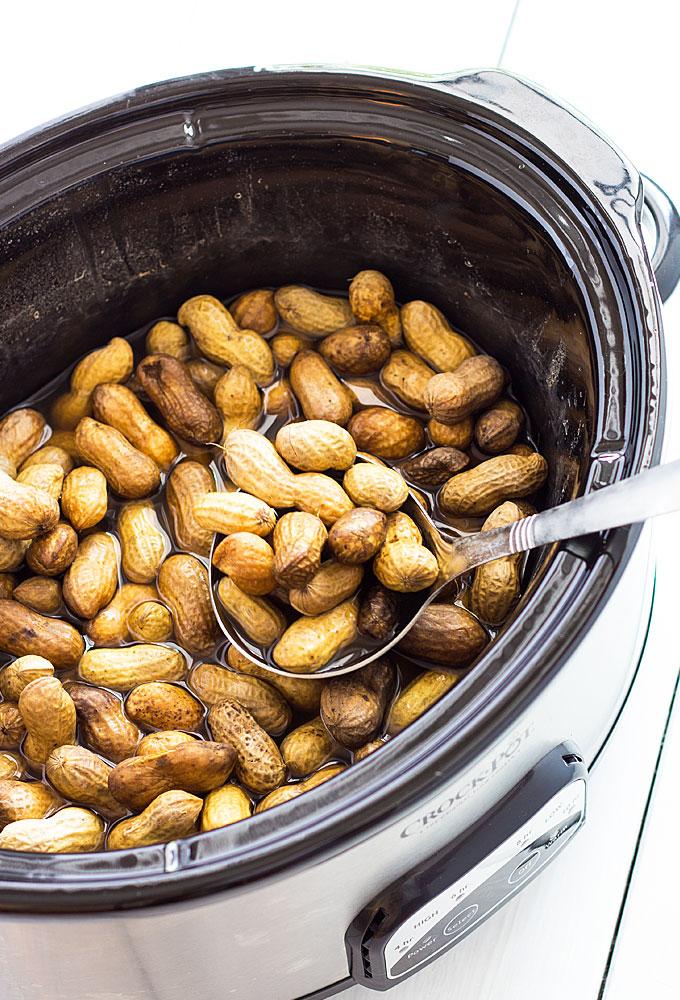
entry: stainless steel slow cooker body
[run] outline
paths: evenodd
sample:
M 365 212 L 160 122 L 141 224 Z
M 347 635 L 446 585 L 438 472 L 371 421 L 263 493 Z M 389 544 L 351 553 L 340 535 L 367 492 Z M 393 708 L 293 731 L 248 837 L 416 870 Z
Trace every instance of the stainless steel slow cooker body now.
M 441 80 L 413 80 L 337 69 L 297 68 L 211 74 L 155 85 L 67 118 L 0 150 L 0 377 L 5 410 L 93 346 L 175 310 L 185 295 L 207 290 L 226 296 L 243 288 L 301 281 L 339 289 L 360 266 L 387 271 L 402 298 L 427 297 L 510 370 L 518 395 L 527 403 L 535 437 L 552 465 L 546 503 L 607 484 L 655 462 L 661 446 L 665 402 L 660 302 L 641 228 L 643 213 L 656 231 L 658 271 L 668 289 L 675 279 L 673 212 L 658 191 L 647 199 L 635 168 L 587 124 L 534 87 L 496 70 Z M 0 851 L 0 972 L 3 1000 L 41 996 L 178 1000 L 191 991 L 205 995 L 291 1000 L 349 981 L 344 933 L 354 917 L 380 890 L 450 843 L 515 788 L 544 754 L 569 738 L 588 765 L 596 758 L 631 685 L 645 636 L 653 586 L 648 533 L 636 527 L 570 543 L 536 558 L 528 592 L 496 643 L 449 695 L 381 752 L 299 800 L 228 829 L 162 846 L 94 856 L 27 856 Z

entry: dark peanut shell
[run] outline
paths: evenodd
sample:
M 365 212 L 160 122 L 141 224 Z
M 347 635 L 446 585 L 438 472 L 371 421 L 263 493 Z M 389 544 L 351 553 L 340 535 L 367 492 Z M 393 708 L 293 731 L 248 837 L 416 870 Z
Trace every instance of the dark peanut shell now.
M 369 589 L 361 602 L 358 619 L 358 629 L 360 633 L 381 640 L 387 639 L 393 632 L 397 622 L 398 606 L 396 595 L 378 583 Z
M 361 564 L 371 559 L 380 549 L 385 539 L 387 519 L 383 512 L 366 507 L 358 507 L 342 515 L 330 529 L 328 537 L 329 548 L 339 562 L 350 564 Z
M 196 386 L 184 364 L 176 359 L 165 355 L 150 355 L 143 359 L 137 367 L 137 376 L 147 394 L 160 411 L 172 432 L 193 444 L 206 444 L 219 441 L 222 434 L 222 417 L 216 408 Z
M 59 669 L 75 667 L 84 652 L 84 641 L 79 632 L 69 623 L 41 615 L 13 600 L 0 600 L 0 650 L 19 656 L 34 654 L 43 656 Z
M 139 756 L 123 761 L 111 770 L 108 781 L 110 791 L 116 800 L 134 811 L 140 811 L 161 793 L 176 789 L 196 793 L 206 792 L 225 783 L 233 768 L 236 756 L 232 748 L 223 742 L 191 741 L 155 755 Z
M 257 289 L 243 294 L 230 304 L 229 311 L 238 325 L 241 329 L 253 330 L 262 335 L 269 333 L 276 325 L 278 321 L 278 316 L 274 300 L 274 292 L 268 289 Z
M 468 455 L 454 447 L 440 447 L 430 449 L 400 465 L 400 470 L 403 476 L 411 482 L 425 489 L 433 489 L 442 485 L 447 479 L 466 468 L 470 460 Z
M 487 633 L 474 616 L 464 609 L 456 605 L 435 603 L 426 608 L 400 643 L 398 647 L 401 652 L 415 656 L 419 658 L 453 667 L 466 667 L 475 659 L 487 643 L 488 638 Z
M 473 469 L 458 474 L 447 481 L 440 491 L 439 502 L 443 513 L 454 516 L 477 516 L 488 513 L 505 500 L 524 498 L 539 489 L 547 478 L 548 468 L 546 460 L 539 453 L 533 452 L 529 454 L 510 454 L 497 456 L 481 463 Z
M 29 567 L 35 573 L 46 576 L 55 576 L 60 575 L 66 571 L 74 560 L 78 546 L 78 535 L 70 525 L 64 522 L 60 522 L 49 532 L 40 536 L 32 541 L 26 553 L 26 561 Z
M 523 412 L 520 406 L 511 400 L 500 400 L 490 409 L 479 415 L 475 423 L 474 432 L 475 441 L 480 450 L 489 454 L 496 454 L 506 451 L 513 446 L 521 429 L 524 418 Z
M 388 698 L 394 684 L 395 673 L 392 664 L 386 660 L 380 660 L 346 677 L 340 677 L 329 682 L 321 693 L 321 718 L 334 739 L 348 749 L 356 749 L 375 736 L 381 724 Z
M 412 417 L 406 416 L 384 407 L 371 406 L 364 409 L 355 414 L 350 421 L 347 428 L 356 442 L 357 448 L 383 459 L 399 459 L 404 458 L 423 448 L 425 443 L 425 432 L 419 421 Z
M 352 397 L 347 387 L 340 382 L 331 370 L 327 363 L 317 352 L 302 349 L 294 358 L 291 365 L 289 375 L 291 387 L 307 419 L 323 419 L 345 426 L 352 415 Z
M 210 709 L 208 721 L 213 737 L 233 748 L 237 758 L 235 773 L 240 782 L 255 792 L 265 794 L 284 783 L 286 775 L 286 767 L 278 748 L 271 738 L 256 722 L 250 713 L 233 699 L 225 699 Z
M 319 351 L 330 365 L 342 374 L 351 375 L 363 375 L 378 371 L 389 359 L 391 348 L 390 338 L 380 326 L 373 324 L 364 324 L 345 328 L 329 335 L 320 342 Z
M 462 362 L 454 371 L 436 375 L 429 381 L 426 393 L 426 405 L 431 416 L 442 423 L 453 424 L 495 402 L 503 390 L 505 382 L 505 373 L 496 360 L 487 355 L 477 355 Z
M 134 756 L 138 744 L 142 737 L 141 730 L 124 714 L 122 702 L 112 692 L 93 686 L 81 683 L 67 683 L 67 690 L 75 705 L 80 729 L 81 742 L 94 751 L 115 762 L 119 762 Z

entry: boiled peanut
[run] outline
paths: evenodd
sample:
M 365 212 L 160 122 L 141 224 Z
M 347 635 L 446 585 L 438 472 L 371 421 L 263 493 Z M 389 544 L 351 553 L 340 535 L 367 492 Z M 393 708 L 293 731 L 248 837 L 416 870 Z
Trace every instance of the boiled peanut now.
M 14 599 L 34 610 L 46 615 L 54 615 L 59 611 L 62 605 L 62 587 L 60 581 L 42 576 L 35 576 L 23 580 L 14 590 Z
M 400 350 L 392 353 L 381 373 L 381 379 L 384 385 L 394 393 L 403 404 L 418 410 L 426 410 L 425 396 L 428 382 L 436 374 L 421 358 L 409 351 Z
M 17 471 L 16 467 L 7 456 L 0 453 L 0 470 L 13 479 L 16 478 Z
M 30 544 L 30 540 L 11 540 L 0 537 L 0 572 L 12 572 L 19 569 L 23 564 L 25 555 Z
M 76 712 L 73 700 L 56 677 L 42 676 L 30 682 L 22 691 L 19 697 L 18 706 L 25 725 L 27 733 L 24 745 L 24 754 L 33 761 L 44 764 L 54 747 L 76 743 Z
M 122 703 L 111 691 L 81 683 L 69 683 L 67 689 L 75 705 L 82 741 L 92 750 L 115 762 L 119 762 L 133 756 L 143 734 L 134 723 L 125 716 Z
M 425 443 L 425 435 L 422 425 L 415 418 L 404 415 L 384 407 L 370 406 L 356 413 L 349 422 L 348 429 L 355 441 L 358 449 L 369 453 L 383 459 L 400 459 L 422 449 Z
M 321 768 L 304 780 L 293 784 L 289 784 L 274 790 L 261 799 L 255 810 L 256 814 L 278 805 L 282 804 L 309 791 L 328 780 L 343 772 L 346 768 L 346 764 L 332 764 Z
M 24 774 L 24 770 L 23 765 L 18 755 L 7 751 L 2 751 L 0 754 L 0 779 L 7 779 L 22 778 Z
M 69 391 L 58 396 L 51 405 L 50 412 L 50 421 L 53 427 L 58 430 L 74 430 L 78 423 L 85 417 L 90 416 L 92 412 L 91 391 Z
M 16 577 L 11 574 L 5 573 L 0 573 L 0 599 L 9 599 L 12 597 L 14 589 L 16 585 Z
M 58 502 L 61 496 L 64 474 L 62 465 L 51 463 L 31 466 L 22 469 L 17 476 L 16 482 L 26 486 L 31 486 L 48 494 L 53 500 Z
M 0 834 L 0 850 L 25 851 L 39 853 L 73 853 L 97 851 L 102 846 L 104 838 L 104 821 L 98 816 L 89 810 L 78 807 L 67 807 L 47 818 L 18 820 L 7 825 Z
M 208 705 L 216 704 L 227 698 L 237 702 L 250 713 L 258 724 L 271 736 L 278 737 L 289 727 L 292 716 L 291 710 L 281 693 L 263 679 L 235 672 L 211 663 L 201 663 L 193 671 L 189 680 L 190 687 Z
M 11 749 L 18 748 L 26 732 L 26 728 L 20 711 L 16 702 L 8 701 L 4 701 L 0 703 L 0 749 Z
M 305 777 L 325 764 L 333 756 L 335 744 L 321 718 L 317 717 L 296 728 L 285 737 L 280 746 L 281 754 L 291 776 L 299 778 Z
M 371 508 L 388 513 L 393 512 L 403 505 L 408 496 L 408 488 L 399 472 L 381 465 L 377 465 L 367 462 L 359 462 L 346 472 L 343 481 L 343 486 L 350 497 L 358 506 Z
M 74 667 L 84 652 L 84 643 L 81 635 L 73 626 L 66 622 L 44 616 L 23 606 L 19 602 L 12 600 L 0 600 L 0 649 L 17 656 L 32 654 L 44 656 L 58 669 Z
M 355 764 L 369 756 L 376 751 L 383 748 L 386 744 L 383 740 L 378 738 L 368 742 L 354 752 L 353 757 L 353 763 Z
M 108 506 L 107 481 L 102 471 L 90 466 L 80 466 L 67 475 L 64 482 L 61 502 L 63 513 L 77 531 L 85 530 L 98 524 L 106 514 Z
M 353 315 L 362 323 L 378 323 L 388 335 L 393 346 L 401 342 L 401 322 L 398 308 L 395 302 L 394 290 L 390 281 L 384 274 L 375 270 L 363 270 L 353 278 L 349 287 L 349 302 Z
M 284 332 L 276 335 L 271 341 L 271 345 L 275 360 L 282 367 L 287 368 L 291 363 L 298 352 L 309 345 L 309 341 L 293 333 Z
M 186 363 L 187 370 L 190 376 L 199 390 L 205 394 L 209 399 L 213 399 L 215 388 L 220 379 L 225 373 L 225 368 L 201 358 L 193 358 Z
M 390 709 L 387 721 L 387 733 L 391 736 L 396 735 L 416 720 L 457 683 L 460 675 L 432 670 L 423 672 L 417 677 L 400 692 Z
M 213 492 L 195 495 L 193 506 L 193 514 L 199 525 L 209 531 L 211 536 L 213 532 L 229 535 L 236 533 L 246 532 L 263 537 L 271 533 L 276 521 L 276 512 L 266 503 L 257 497 L 245 492 L 240 491 L 235 493 Z
M 244 790 L 235 784 L 227 784 L 208 793 L 205 800 L 201 817 L 201 831 L 207 831 L 223 827 L 247 818 L 252 815 L 252 804 L 251 800 Z
M 147 354 L 165 354 L 174 357 L 178 360 L 184 362 L 188 361 L 190 356 L 190 345 L 188 336 L 180 325 L 172 321 L 162 320 L 152 326 L 146 336 L 145 347 Z
M 382 511 L 362 506 L 349 511 L 341 516 L 331 527 L 328 538 L 330 550 L 339 562 L 352 565 L 363 563 L 372 558 L 380 549 L 385 539 L 387 519 Z
M 241 428 L 256 428 L 262 408 L 262 397 L 251 371 L 243 365 L 235 365 L 224 374 L 216 384 L 214 392 L 215 403 L 223 418 L 222 442 L 224 442 L 231 431 Z
M 272 443 L 255 431 L 247 429 L 237 429 L 229 434 L 224 445 L 224 462 L 228 476 L 240 489 L 257 497 L 273 507 L 291 507 L 294 502 L 294 475 L 278 454 Z
M 325 420 L 344 426 L 349 420 L 353 412 L 352 397 L 347 387 L 342 384 L 333 373 L 325 360 L 318 354 L 309 350 L 303 350 L 296 355 L 292 362 L 289 375 L 292 388 L 306 419 Z
M 174 789 L 196 793 L 206 792 L 223 784 L 229 776 L 234 766 L 236 755 L 232 747 L 225 742 L 191 741 L 155 755 L 137 756 L 121 762 L 110 771 L 108 779 L 109 790 L 116 800 L 134 810 L 142 809 L 161 793 Z
M 356 599 L 352 599 L 343 602 L 331 610 L 320 615 L 300 618 L 287 628 L 273 649 L 273 658 L 277 666 L 298 673 L 311 673 L 326 665 L 356 637 L 358 606 Z
M 234 646 L 230 646 L 227 652 L 227 659 L 232 670 L 264 680 L 282 694 L 291 707 L 297 711 L 309 714 L 318 713 L 322 687 L 325 682 L 316 680 L 288 677 L 276 674 L 257 664 L 241 654 Z
M 218 596 L 225 609 L 243 629 L 253 642 L 266 647 L 272 645 L 286 630 L 286 620 L 283 614 L 265 598 L 247 595 L 227 576 L 223 576 L 218 583 Z
M 21 464 L 21 472 L 34 466 L 43 464 L 58 465 L 62 468 L 63 474 L 66 475 L 74 468 L 74 462 L 72 457 L 67 451 L 60 447 L 48 444 L 34 452 Z
M 274 558 L 274 575 L 279 583 L 286 588 L 302 588 L 320 568 L 322 550 L 329 536 L 322 521 L 313 514 L 295 511 L 284 515 L 276 524 L 273 534 Z
M 139 684 L 151 681 L 176 681 L 182 679 L 186 671 L 186 661 L 179 651 L 167 646 L 141 643 L 119 648 L 90 649 L 81 657 L 78 667 L 79 677 L 88 682 L 121 691 L 127 691 Z
M 100 470 L 113 490 L 124 498 L 135 499 L 147 496 L 157 491 L 160 485 L 160 476 L 158 466 L 147 456 L 132 446 L 122 434 L 113 427 L 86 417 L 79 422 L 75 431 L 77 447 L 83 459 Z M 77 470 L 69 475 L 74 475 Z
M 18 820 L 43 818 L 52 813 L 64 803 L 55 792 L 40 781 L 23 781 L 15 779 L 0 780 L 0 830 L 9 824 Z
M 431 441 L 435 446 L 451 447 L 463 450 L 470 446 L 473 434 L 473 422 L 471 416 L 451 425 L 446 425 L 434 419 L 428 421 L 427 427 Z
M 503 390 L 505 382 L 505 374 L 496 360 L 486 355 L 477 355 L 463 361 L 454 371 L 435 375 L 428 384 L 426 394 L 426 403 L 428 411 L 433 418 L 444 424 L 455 424 L 466 417 L 487 407 L 498 399 Z
M 346 299 L 322 294 L 302 286 L 290 285 L 278 289 L 274 296 L 276 308 L 282 320 L 295 330 L 312 337 L 320 337 L 351 324 L 354 320 L 350 306 Z
M 148 355 L 137 366 L 137 376 L 149 397 L 163 416 L 170 430 L 181 438 L 193 444 L 209 444 L 219 441 L 222 431 L 222 420 L 219 412 L 195 385 L 185 365 L 176 359 L 166 355 Z
M 401 319 L 404 338 L 410 349 L 437 371 L 442 372 L 453 371 L 466 359 L 475 354 L 473 346 L 460 334 L 454 331 L 439 310 L 429 303 L 416 300 L 405 304 L 401 310 Z
M 284 378 L 267 390 L 264 407 L 267 414 L 274 415 L 291 419 L 300 415 L 300 409 L 293 393 L 289 381 Z
M 0 536 L 6 539 L 26 539 L 33 538 L 50 530 L 55 526 L 59 518 L 59 505 L 51 495 L 43 490 L 14 480 L 0 469 Z
M 63 581 L 63 592 L 64 600 L 74 614 L 86 619 L 92 618 L 111 601 L 115 594 L 118 584 L 118 546 L 112 535 L 104 532 L 98 532 L 83 539 Z
M 136 641 L 146 643 L 163 643 L 171 639 L 173 635 L 173 626 L 172 615 L 166 606 L 157 601 L 144 601 L 132 608 L 127 617 L 127 628 L 130 635 Z
M 136 756 L 154 756 L 180 745 L 191 742 L 196 741 L 197 737 L 187 732 L 174 730 L 166 730 L 148 734 L 142 738 L 137 747 Z
M 521 555 L 517 554 L 486 563 L 476 569 L 471 592 L 471 607 L 474 613 L 483 620 L 493 625 L 501 624 L 519 595 L 520 587 L 520 569 Z M 525 516 L 517 503 L 505 502 L 489 515 L 482 526 L 482 531 L 492 530 L 514 522 Z
M 349 375 L 365 375 L 379 370 L 389 360 L 391 349 L 390 338 L 380 326 L 375 324 L 363 324 L 363 325 L 351 326 L 335 332 L 324 338 L 319 345 L 319 352 L 331 366 L 342 374 Z
M 203 799 L 184 791 L 178 790 L 169 790 L 157 796 L 140 814 L 121 821 L 114 826 L 108 836 L 107 846 L 109 850 L 122 850 L 147 846 L 189 836 L 196 829 L 195 825 L 203 805 Z
M 270 347 L 260 334 L 251 329 L 241 329 L 228 310 L 220 301 L 209 295 L 198 295 L 186 301 L 179 310 L 178 319 L 182 325 L 187 326 L 201 354 L 214 362 L 228 366 L 241 364 L 249 368 L 259 385 L 266 385 L 273 377 L 274 363 Z
M 155 578 L 159 568 L 169 548 L 167 538 L 162 530 L 155 509 L 148 500 L 124 505 L 118 514 L 118 532 L 121 548 L 121 563 L 124 574 L 133 583 L 151 583 Z
M 101 384 L 92 393 L 93 415 L 98 421 L 111 426 L 124 435 L 133 446 L 149 458 L 161 469 L 166 471 L 177 457 L 179 453 L 177 445 L 171 436 L 151 418 L 135 394 L 125 386 L 114 384 Z
M 161 596 L 172 612 L 175 633 L 179 644 L 194 655 L 205 655 L 215 647 L 219 630 L 211 602 L 208 571 L 196 557 L 186 554 L 175 554 L 166 559 L 160 567 L 157 584 Z
M 177 548 L 205 556 L 209 554 L 213 536 L 213 531 L 201 525 L 194 515 L 194 502 L 197 497 L 215 489 L 215 483 L 212 473 L 196 461 L 184 460 L 174 467 L 167 480 L 165 494 L 166 507 L 172 535 Z
M 344 514 L 353 508 L 352 502 L 341 486 L 331 477 L 321 473 L 310 473 L 298 474 L 294 480 L 294 503 L 300 510 L 316 516 L 328 527 L 332 525 Z
M 246 593 L 255 596 L 262 596 L 276 589 L 276 580 L 274 574 L 274 553 L 268 542 L 252 532 L 237 532 L 223 539 L 213 553 L 213 564 L 222 572 L 228 574 L 237 586 Z
M 385 542 L 373 561 L 373 571 L 378 580 L 389 589 L 404 593 L 410 593 L 420 591 L 434 584 L 439 574 L 439 567 L 435 555 L 421 544 L 408 539 L 391 541 L 386 537 Z
M 419 617 L 409 632 L 399 644 L 399 651 L 427 660 L 453 667 L 466 668 L 483 649 L 488 640 L 487 634 L 476 618 L 463 608 L 456 605 L 432 603 Z
M 54 675 L 54 667 L 46 658 L 36 655 L 27 655 L 18 658 L 6 665 L 0 673 L 0 692 L 7 701 L 17 702 L 20 694 L 27 684 L 39 677 Z
M 232 748 L 236 755 L 235 773 L 240 782 L 256 793 L 266 793 L 281 785 L 286 778 L 286 768 L 278 748 L 270 737 L 245 708 L 233 699 L 225 699 L 210 708 L 208 715 L 208 724 L 214 739 L 227 744 Z
M 139 685 L 130 692 L 126 700 L 125 707 L 126 714 L 136 723 L 150 728 L 195 731 L 199 729 L 203 719 L 203 708 L 184 688 L 164 682 L 148 682 Z
M 505 500 L 523 498 L 539 489 L 546 481 L 548 469 L 546 461 L 540 454 L 534 452 L 529 455 L 500 455 L 481 463 L 473 469 L 460 473 L 447 481 L 439 495 L 439 502 L 443 513 L 454 516 L 477 516 L 488 513 Z
M 380 726 L 389 696 L 394 687 L 396 675 L 393 665 L 387 660 L 381 659 L 345 677 L 333 678 L 324 688 L 321 698 L 321 719 L 331 735 L 336 741 L 349 749 L 356 749 L 375 736 Z
M 500 400 L 490 409 L 480 414 L 475 422 L 474 433 L 476 444 L 483 451 L 489 454 L 497 454 L 508 450 L 515 442 L 524 422 L 524 416 L 521 407 L 511 400 Z
M 0 453 L 6 456 L 14 467 L 18 468 L 40 445 L 45 435 L 45 419 L 38 411 L 28 408 L 20 408 L 9 413 L 0 420 Z
M 42 576 L 59 576 L 69 568 L 76 556 L 78 548 L 78 537 L 75 530 L 68 524 L 64 522 L 58 522 L 56 526 L 48 532 L 32 540 L 26 552 L 26 561 L 30 569 Z
M 133 352 L 129 343 L 121 338 L 115 337 L 104 346 L 87 354 L 75 367 L 71 376 L 70 384 L 73 391 L 90 393 L 100 384 L 106 382 L 116 383 L 125 381 L 132 374 L 133 360 Z
M 328 611 L 354 595 L 360 585 L 363 575 L 362 566 L 348 565 L 331 560 L 321 565 L 302 588 L 294 588 L 289 591 L 288 598 L 292 607 L 306 615 L 318 615 Z
M 360 606 L 357 625 L 359 633 L 376 639 L 385 640 L 392 634 L 396 626 L 398 615 L 398 605 L 393 593 L 380 585 L 373 585 L 362 599 Z
M 331 469 L 344 470 L 351 467 L 356 457 L 356 445 L 352 437 L 345 429 L 330 421 L 324 420 L 306 420 L 300 422 L 287 424 L 277 432 L 275 445 L 277 450 L 289 464 L 305 472 L 325 472 Z
M 463 470 L 468 465 L 470 460 L 468 455 L 458 449 L 450 447 L 438 447 L 426 451 L 400 465 L 400 473 L 416 485 L 425 489 L 434 489 L 441 485 L 452 476 Z
M 51 751 L 45 765 L 45 775 L 57 791 L 66 799 L 94 808 L 109 818 L 118 818 L 125 814 L 125 809 L 113 798 L 108 788 L 108 778 L 112 767 L 99 756 L 82 746 L 62 745 Z
M 278 316 L 275 305 L 273 291 L 266 289 L 257 289 L 243 294 L 230 304 L 229 311 L 239 327 L 243 329 L 253 330 L 261 335 L 269 334 L 277 324 Z
M 147 585 L 129 584 L 123 584 L 118 590 L 111 601 L 87 626 L 87 634 L 96 647 L 108 647 L 121 645 L 129 640 L 130 636 L 128 625 L 128 617 L 132 609 L 143 602 L 156 600 L 158 595 L 155 587 Z

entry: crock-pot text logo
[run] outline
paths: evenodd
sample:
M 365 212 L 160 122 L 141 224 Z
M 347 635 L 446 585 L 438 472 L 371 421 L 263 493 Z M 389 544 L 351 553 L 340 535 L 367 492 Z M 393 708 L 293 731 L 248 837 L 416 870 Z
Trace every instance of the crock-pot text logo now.
M 461 785 L 457 790 L 432 807 L 428 811 L 405 826 L 400 835 L 403 838 L 426 832 L 458 806 L 481 788 L 513 758 L 531 732 L 532 726 L 530 725 L 516 733 L 507 744 L 485 763 L 472 777 Z

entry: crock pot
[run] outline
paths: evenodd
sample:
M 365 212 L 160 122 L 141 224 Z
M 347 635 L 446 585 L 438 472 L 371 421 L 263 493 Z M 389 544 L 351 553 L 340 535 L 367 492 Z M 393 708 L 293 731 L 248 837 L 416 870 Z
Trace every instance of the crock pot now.
M 618 480 L 658 461 L 663 436 L 665 381 L 659 293 L 669 294 L 678 274 L 677 216 L 668 200 L 589 124 L 534 86 L 500 71 L 476 72 L 433 81 L 326 67 L 219 72 L 150 86 L 63 119 L 0 149 L 0 411 L 18 403 L 87 350 L 174 311 L 187 296 L 205 291 L 225 297 L 246 288 L 299 282 L 339 290 L 363 266 L 387 272 L 401 300 L 427 298 L 508 368 L 551 471 L 543 500 L 550 505 Z M 535 875 L 566 845 L 585 818 L 585 782 L 633 683 L 649 619 L 654 581 L 648 531 L 636 526 L 563 544 L 534 558 L 526 594 L 497 640 L 449 695 L 379 752 L 304 797 L 231 827 L 165 845 L 108 854 L 45 856 L 0 852 L 0 981 L 3 1000 L 97 998 L 183 1000 L 188 995 L 276 1000 L 329 995 L 354 982 L 386 990 L 454 944 Z M 650 231 L 659 290 L 642 233 Z

